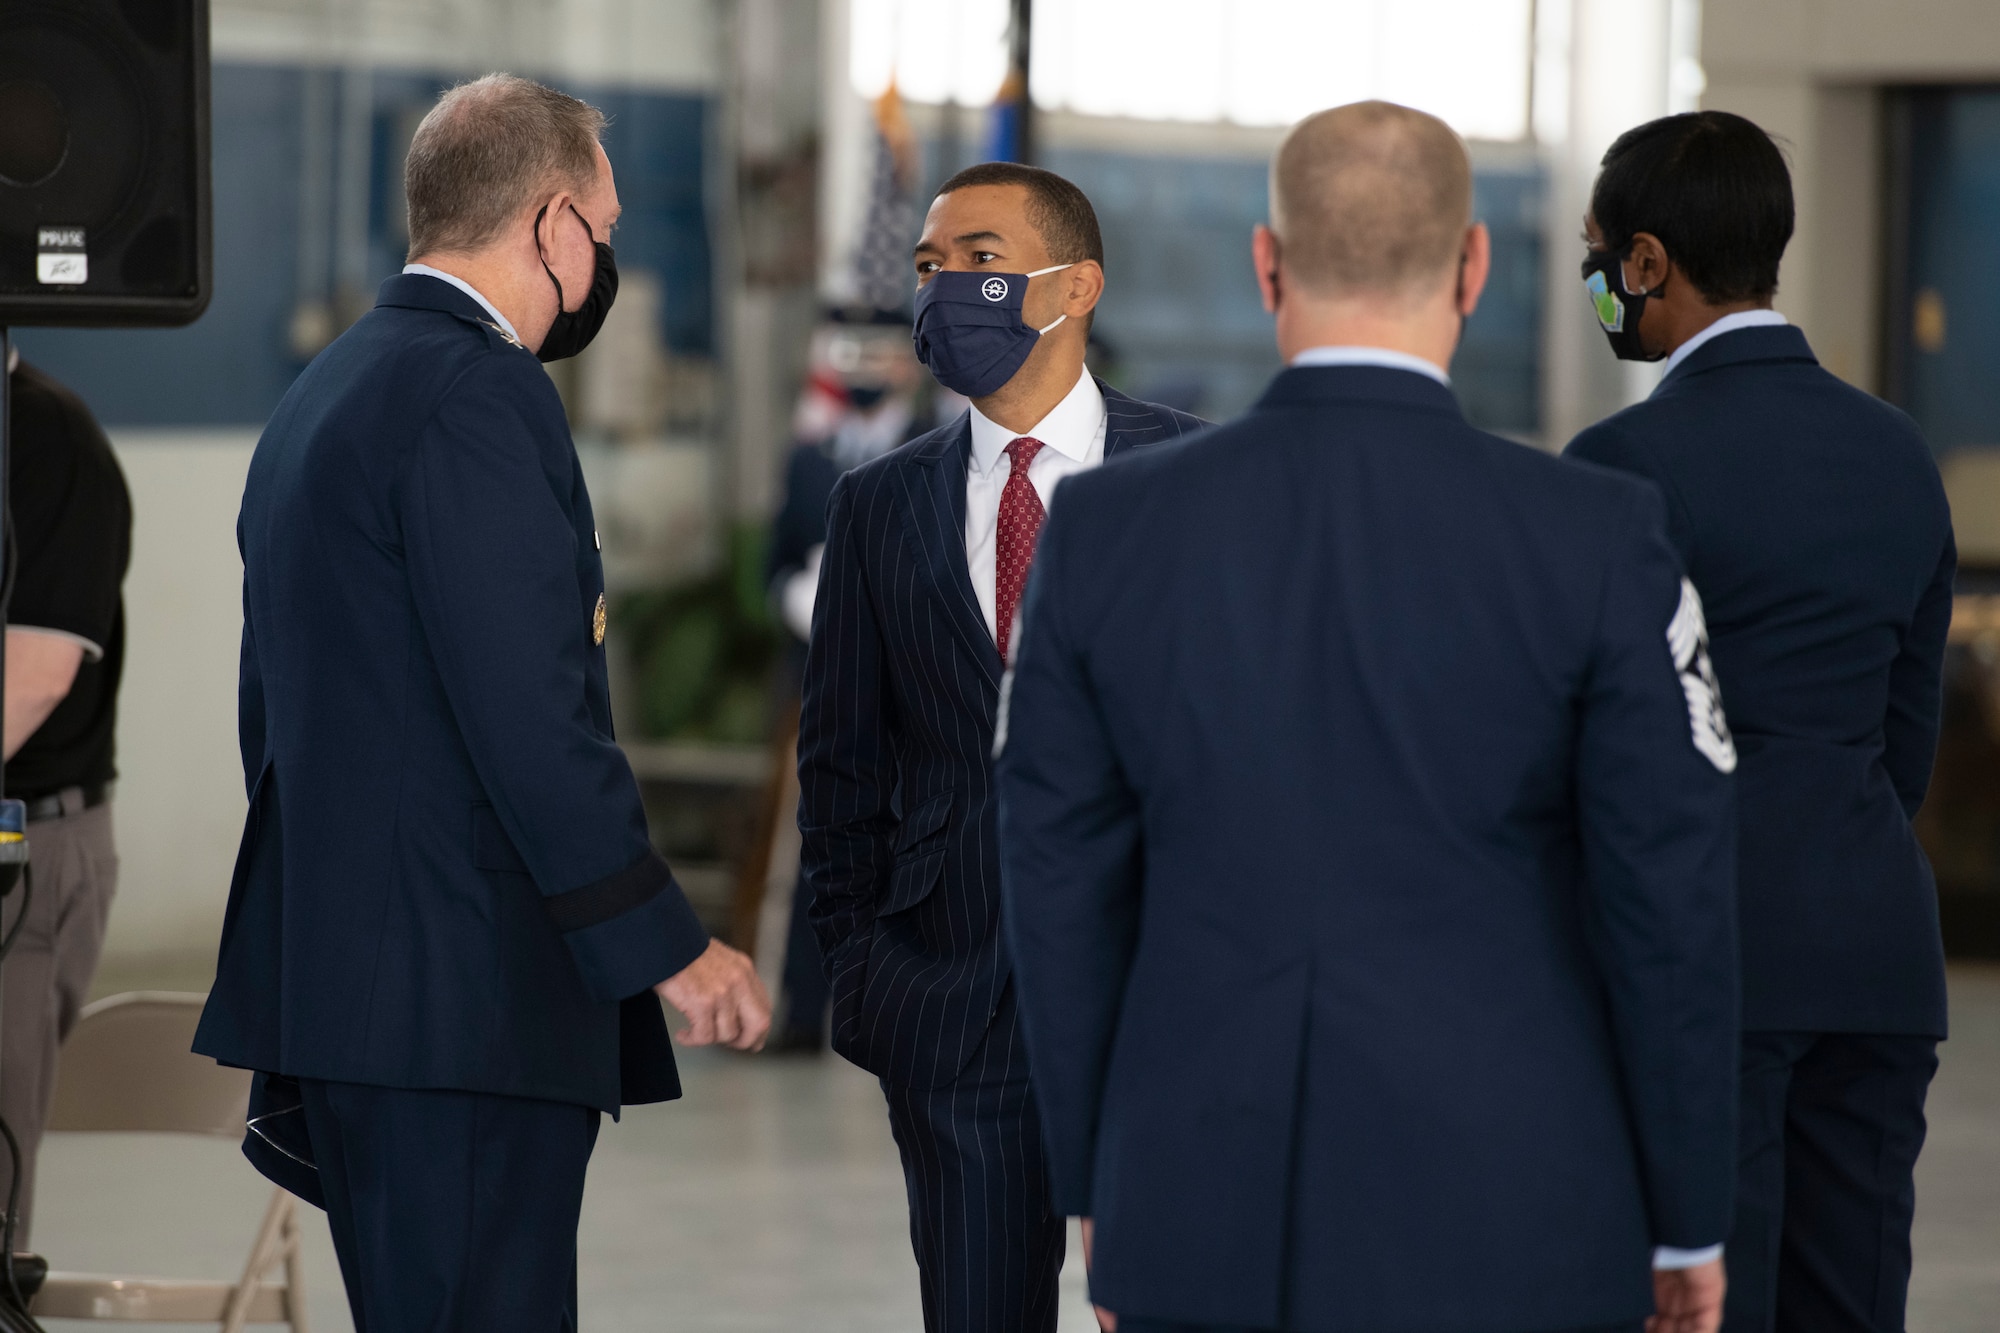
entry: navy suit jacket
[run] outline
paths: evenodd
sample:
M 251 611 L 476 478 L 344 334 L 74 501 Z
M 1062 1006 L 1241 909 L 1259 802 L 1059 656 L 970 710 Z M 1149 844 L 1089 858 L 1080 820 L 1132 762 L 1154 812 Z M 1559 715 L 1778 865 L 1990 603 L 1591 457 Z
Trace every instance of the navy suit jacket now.
M 614 1112 L 622 1101 L 666 1100 L 679 1092 L 663 1014 L 649 988 L 699 956 L 708 939 L 649 837 L 636 783 L 612 736 L 604 653 L 591 628 L 603 582 L 590 503 L 557 393 L 533 355 L 508 342 L 469 296 L 431 276 L 387 280 L 377 306 L 311 364 L 280 403 L 253 455 L 238 527 L 245 577 L 239 730 L 250 808 L 225 920 L 216 981 L 195 1042 L 199 1053 L 266 1073 L 395 1087 L 456 1089 L 571 1102 Z
M 1948 506 L 1932 456 L 1909 417 L 1820 368 L 1798 328 L 1763 327 L 1728 331 L 1694 350 L 1649 398 L 1578 435 L 1567 455 L 1639 474 L 1657 483 L 1667 498 L 1670 535 L 1706 604 L 1722 692 L 1743 761 L 1738 779 L 1744 1022 L 1746 1029 L 1946 1035 L 1945 979 L 1934 877 L 1910 826 L 1929 782 L 1938 737 L 1943 662 L 1956 557 Z
M 833 491 L 804 683 L 799 744 L 801 856 L 833 991 L 832 1045 L 855 1064 L 904 1086 L 935 1086 L 955 1078 L 983 1037 L 1010 975 L 998 923 L 1000 874 L 990 761 L 1002 666 L 969 577 L 964 536 L 970 413 L 842 476 Z M 1107 412 L 1106 462 L 1201 427 L 1198 418 L 1128 398 L 1101 384 Z
M 1650 1247 L 1717 1244 L 1731 1221 L 1737 1043 L 1731 791 L 1721 764 L 1699 752 L 1669 625 L 1693 632 L 1659 494 L 1629 478 L 1567 463 L 1469 428 L 1448 388 L 1408 370 L 1331 366 L 1283 371 L 1248 415 L 1192 439 L 1064 482 L 1040 542 L 998 768 L 1006 918 L 1058 1207 L 1097 1219 L 1093 1298 L 1123 1315 L 1228 1326 L 1466 1332 L 1617 1325 L 1651 1313 Z

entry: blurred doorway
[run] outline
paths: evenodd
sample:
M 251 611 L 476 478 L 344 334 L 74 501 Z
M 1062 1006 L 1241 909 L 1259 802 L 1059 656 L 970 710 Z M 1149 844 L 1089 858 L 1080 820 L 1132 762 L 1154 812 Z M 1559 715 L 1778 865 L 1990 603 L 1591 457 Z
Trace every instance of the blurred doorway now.
M 2000 213 L 2000 86 L 1956 86 L 1893 90 L 1889 98 L 1890 228 L 1886 396 L 1913 414 L 1940 456 L 1961 448 L 2000 448 L 2000 289 L 2000 250 L 1991 243 Z
M 1913 414 L 1937 455 L 1951 501 L 1960 554 L 1958 594 L 1945 677 L 1942 737 L 1930 795 L 1916 824 L 1937 875 L 1947 950 L 1961 956 L 2000 957 L 2000 372 L 2000 251 L 1990 243 L 2000 211 L 2000 85 L 1897 88 L 1887 96 L 1888 228 L 1884 395 Z

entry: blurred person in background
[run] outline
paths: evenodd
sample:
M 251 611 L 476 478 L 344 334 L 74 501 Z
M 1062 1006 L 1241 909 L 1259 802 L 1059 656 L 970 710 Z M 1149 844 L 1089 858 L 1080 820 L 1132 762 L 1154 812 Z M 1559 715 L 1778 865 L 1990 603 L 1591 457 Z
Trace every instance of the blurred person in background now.
M 807 380 L 794 415 L 793 438 L 779 511 L 773 523 L 769 582 L 782 619 L 802 648 L 809 636 L 812 606 L 826 531 L 826 504 L 841 474 L 884 454 L 930 429 L 921 404 L 924 375 L 911 350 L 909 317 L 895 312 L 835 309 L 814 334 Z
M 1085 371 L 1087 328 L 1106 287 L 1096 212 L 1075 185 L 1043 169 L 992 162 L 962 171 L 940 187 L 914 251 L 916 353 L 941 384 L 971 401 L 957 420 L 842 476 L 833 488 L 806 668 L 799 746 L 801 856 L 833 990 L 833 1049 L 881 1079 L 905 1172 L 928 1333 L 1047 1333 L 1055 1327 L 1066 1223 L 1053 1204 L 1000 923 L 1000 865 L 990 759 L 1016 611 L 1047 505 L 1061 480 L 1200 428 L 1196 418 L 1122 396 Z
M 18 560 L 7 607 L 4 740 L 6 793 L 27 802 L 32 891 L 17 886 L 0 910 L 10 928 L 25 907 L 27 920 L 0 970 L 0 1114 L 18 1138 L 22 1162 L 17 1249 L 26 1249 L 32 1213 L 37 1152 L 52 1097 L 59 1049 L 87 996 L 100 954 L 118 872 L 109 800 L 114 777 L 116 704 L 125 646 L 121 587 L 129 562 L 132 516 L 126 483 L 106 436 L 81 398 L 10 351 L 12 426 L 9 500 L 15 528 L 10 564 Z M 0 1152 L 0 1200 L 6 1197 L 13 1166 Z
M 838 308 L 830 311 L 814 335 L 807 377 L 794 418 L 793 439 L 779 512 L 774 518 L 768 575 L 773 602 L 793 640 L 784 673 L 788 700 L 779 745 L 786 764 L 795 762 L 796 709 L 826 533 L 826 507 L 835 483 L 842 474 L 897 447 L 931 428 L 923 401 L 926 376 L 912 354 L 909 318 L 895 311 Z M 767 1048 L 775 1052 L 820 1053 L 825 1047 L 829 991 L 820 948 L 809 919 L 810 885 L 802 872 L 796 878 L 785 944 L 781 1022 Z
M 1937 744 L 1956 555 L 1950 513 L 1932 453 L 1908 416 L 1819 367 L 1804 334 L 1771 308 L 1794 219 L 1793 191 L 1784 158 L 1764 130 L 1737 115 L 1707 110 L 1658 120 L 1623 134 L 1606 153 L 1592 196 L 1583 277 L 1612 349 L 1621 359 L 1667 362 L 1666 376 L 1648 399 L 1579 434 L 1567 455 L 1649 478 L 1667 497 L 1670 536 L 1707 610 L 1715 663 L 1742 763 L 1737 778 L 1743 1003 L 1737 1207 L 1728 1242 L 1728 1333 L 1901 1333 L 1910 1273 L 1915 1164 L 1926 1134 L 1925 1099 L 1948 1016 L 1935 882 L 1910 824 L 1925 796 Z
M 709 938 L 650 839 L 638 787 L 612 732 L 606 672 L 604 579 L 590 501 L 557 391 L 539 363 L 574 355 L 595 337 L 617 289 L 611 236 L 621 210 L 596 108 L 521 78 L 494 74 L 447 91 L 415 131 L 406 166 L 411 263 L 383 284 L 377 306 L 315 359 L 282 399 L 253 455 L 238 528 L 245 572 L 239 732 L 250 808 L 198 1052 L 256 1072 L 246 1153 L 280 1184 L 326 1208 L 357 1328 L 372 1333 L 550 1333 L 576 1327 L 576 1237 L 584 1180 L 602 1114 L 681 1093 L 661 999 L 688 1018 L 687 1043 L 758 1047 L 769 1025 L 768 1002 L 747 957 Z
M 1446 372 L 1492 263 L 1464 144 L 1435 117 L 1379 101 L 1324 111 L 1293 127 L 1272 164 L 1270 226 L 1256 229 L 1253 259 L 1286 368 L 1242 419 L 1064 484 L 1042 539 L 998 759 L 1005 922 L 1059 1209 L 1091 1220 L 1093 1298 L 1124 1333 L 1347 1329 L 1429 1333 L 1714 1333 L 1733 1170 L 1736 1016 L 1731 755 L 1711 697 L 1701 636 L 1655 490 L 1626 476 L 1573 466 L 1467 425 Z

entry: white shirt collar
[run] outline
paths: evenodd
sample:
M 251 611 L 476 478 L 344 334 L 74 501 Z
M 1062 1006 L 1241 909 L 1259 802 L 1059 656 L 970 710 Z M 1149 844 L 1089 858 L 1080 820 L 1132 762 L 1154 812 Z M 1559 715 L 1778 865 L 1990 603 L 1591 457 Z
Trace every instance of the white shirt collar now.
M 442 280 L 459 289 L 477 302 L 516 344 L 520 343 L 519 335 L 512 324 L 486 297 L 470 284 L 457 276 L 425 264 L 409 263 L 401 270 L 405 274 L 422 274 Z
M 1450 387 L 1450 378 L 1444 369 L 1429 361 L 1411 354 L 1389 349 L 1364 346 L 1314 346 L 1291 358 L 1290 366 L 1297 367 L 1340 366 L 1373 366 L 1409 371 L 1426 376 L 1445 386 Z
M 1788 323 L 1786 317 L 1774 310 L 1751 310 L 1723 316 L 1681 345 L 1667 360 L 1664 374 L 1670 374 L 1697 349 L 1714 338 L 1726 333 L 1745 328 L 1783 326 Z
M 970 465 L 981 474 L 988 473 L 1015 438 L 1032 437 L 1076 462 L 1088 462 L 1094 442 L 1105 422 L 1105 408 L 1102 394 L 1086 368 L 1073 389 L 1045 417 L 1027 431 L 1013 432 L 986 417 L 975 405 L 970 409 L 972 444 Z

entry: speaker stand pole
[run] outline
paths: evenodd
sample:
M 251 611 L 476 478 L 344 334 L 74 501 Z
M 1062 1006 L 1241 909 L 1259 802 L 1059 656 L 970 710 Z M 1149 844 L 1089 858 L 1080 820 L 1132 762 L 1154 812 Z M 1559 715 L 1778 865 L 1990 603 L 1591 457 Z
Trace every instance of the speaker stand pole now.
M 11 435 L 13 351 L 9 329 L 0 325 L 0 696 L 4 696 L 6 658 L 5 629 L 16 565 L 11 508 Z M 0 1255 L 0 1329 L 8 1333 L 40 1333 L 40 1326 L 29 1314 L 24 1301 L 18 1299 L 17 1268 L 46 1271 L 38 1260 L 19 1265 L 13 1251 L 16 1219 L 10 1208 L 0 1222 L 0 1244 L 6 1248 Z M 16 1190 L 25 1166 L 11 1130 L 0 1118 L 0 1133 L 12 1157 L 13 1179 Z M 0 873 L 0 904 L 4 904 L 25 868 L 25 844 L 22 840 L 22 862 Z M 0 799 L 4 799 L 5 750 L 0 748 Z M 24 923 L 18 920 L 5 939 L 9 943 Z M 19 911 L 24 915 L 30 904 L 25 894 Z M 0 944 L 0 959 L 4 959 L 5 946 Z M 4 1066 L 0 1066 L 0 1079 L 5 1077 Z
M 6 654 L 4 627 L 11 596 L 15 560 L 12 542 L 11 497 L 11 429 L 13 354 L 10 331 L 0 324 L 0 689 L 4 689 Z M 0 799 L 5 795 L 4 771 L 5 761 L 4 749 L 0 749 Z

